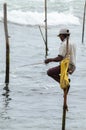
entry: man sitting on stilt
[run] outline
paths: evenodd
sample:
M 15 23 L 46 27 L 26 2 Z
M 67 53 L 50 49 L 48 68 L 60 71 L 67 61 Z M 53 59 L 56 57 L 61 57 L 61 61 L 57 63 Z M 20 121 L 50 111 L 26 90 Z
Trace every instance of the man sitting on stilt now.
M 76 60 L 76 49 L 75 44 L 72 43 L 69 38 L 70 37 L 70 33 L 68 29 L 61 29 L 58 36 L 62 42 L 60 47 L 59 49 L 59 53 L 57 57 L 53 58 L 49 58 L 45 60 L 45 64 L 47 64 L 51 62 L 60 62 L 60 64 L 58 66 L 51 68 L 47 71 L 47 75 L 49 76 L 59 83 L 60 83 L 60 79 L 61 77 L 60 78 L 61 72 L 61 61 L 65 59 L 64 58 L 68 55 L 66 54 L 69 54 L 70 59 L 67 71 L 69 75 L 70 74 L 71 74 L 75 71 L 76 65 L 75 66 Z M 70 84 L 66 87 L 68 88 L 63 88 L 64 95 L 64 99 L 66 108 L 67 110 L 67 96 L 70 86 Z M 68 79 L 69 81 L 70 82 L 70 79 Z

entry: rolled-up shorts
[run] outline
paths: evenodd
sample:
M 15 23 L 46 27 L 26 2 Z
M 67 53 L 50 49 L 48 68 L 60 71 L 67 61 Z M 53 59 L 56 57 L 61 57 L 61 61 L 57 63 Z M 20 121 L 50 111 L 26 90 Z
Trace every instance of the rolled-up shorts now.
M 76 67 L 72 64 L 69 64 L 69 65 L 68 71 L 70 71 L 74 72 Z

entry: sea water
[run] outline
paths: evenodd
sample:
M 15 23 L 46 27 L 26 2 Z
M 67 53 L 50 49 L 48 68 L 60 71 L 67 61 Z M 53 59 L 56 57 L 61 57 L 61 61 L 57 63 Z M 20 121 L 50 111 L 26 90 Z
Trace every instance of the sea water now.
M 60 89 L 59 84 L 54 81 L 54 80 L 47 76 L 46 71 L 51 67 L 57 66 L 59 63 L 51 63 L 47 65 L 43 63 L 45 59 L 45 46 L 44 42 L 40 33 L 39 26 L 40 26 L 44 36 L 45 36 L 44 23 L 45 18 L 44 5 L 44 0 L 11 0 L 13 1 L 7 0 L 0 0 L 0 130 L 45 130 L 61 130 L 62 126 L 62 121 L 63 99 L 63 91 Z M 66 130 L 86 130 L 86 106 L 85 102 L 86 98 L 86 40 L 84 37 L 84 45 L 81 41 L 82 37 L 82 30 L 83 16 L 84 6 L 85 0 L 47 0 L 48 24 L 48 46 L 49 50 L 48 53 L 48 57 L 55 57 L 58 55 L 58 51 L 60 44 L 60 39 L 56 36 L 61 28 L 68 28 L 71 33 L 71 39 L 76 45 L 77 51 L 76 70 L 74 74 L 70 76 L 71 80 L 71 87 L 68 96 L 68 105 L 69 111 L 67 112 L 66 125 Z M 5 79 L 5 41 L 3 19 L 3 4 L 7 2 L 7 7 L 8 13 L 7 11 L 8 21 L 8 28 L 10 48 L 10 76 L 9 91 L 4 90 L 5 84 L 4 85 Z M 85 37 L 86 37 L 86 28 L 85 30 Z

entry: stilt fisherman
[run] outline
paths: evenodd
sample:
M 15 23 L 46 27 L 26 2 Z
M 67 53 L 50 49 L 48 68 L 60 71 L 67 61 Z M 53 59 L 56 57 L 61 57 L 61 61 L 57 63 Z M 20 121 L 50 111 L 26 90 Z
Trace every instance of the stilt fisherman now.
M 64 94 L 64 98 L 66 94 L 67 96 L 70 87 L 70 83 L 69 85 L 70 79 L 68 78 L 68 74 L 73 74 L 74 70 L 75 72 L 76 64 L 76 48 L 75 44 L 73 44 L 70 40 L 70 31 L 67 29 L 62 29 L 58 32 L 60 33 L 57 35 L 60 39 L 61 40 L 61 44 L 59 50 L 58 56 L 54 58 L 49 58 L 45 60 L 46 65 L 47 64 L 51 62 L 59 62 L 60 64 L 58 66 L 51 68 L 47 71 L 48 76 L 49 76 L 59 83 L 62 84 L 63 81 L 66 81 L 67 83 L 65 87 L 62 87 Z M 69 62 L 68 64 L 62 65 L 61 64 L 62 61 L 66 58 L 69 57 Z M 67 99 L 65 99 L 65 102 L 67 108 Z M 68 61 L 68 60 L 64 60 L 67 61 Z M 63 62 L 66 63 L 68 62 Z M 62 75 L 62 79 L 61 77 Z

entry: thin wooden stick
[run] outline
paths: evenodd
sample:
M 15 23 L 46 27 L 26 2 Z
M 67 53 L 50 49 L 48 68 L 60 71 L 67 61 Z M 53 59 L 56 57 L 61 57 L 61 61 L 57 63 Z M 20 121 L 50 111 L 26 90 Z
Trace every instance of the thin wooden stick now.
M 84 9 L 83 22 L 82 35 L 82 43 L 84 43 L 84 37 L 85 25 L 85 20 L 86 8 L 86 0 L 85 2 Z
M 7 25 L 7 5 L 8 4 L 4 3 L 4 28 L 5 32 L 6 46 L 6 69 L 5 82 L 7 85 L 9 82 L 9 70 L 10 58 L 10 54 L 9 50 L 10 52 L 9 43 L 9 39 Z
M 43 40 L 45 44 L 46 46 L 46 44 L 42 31 L 40 26 L 39 25 L 39 29 Z

